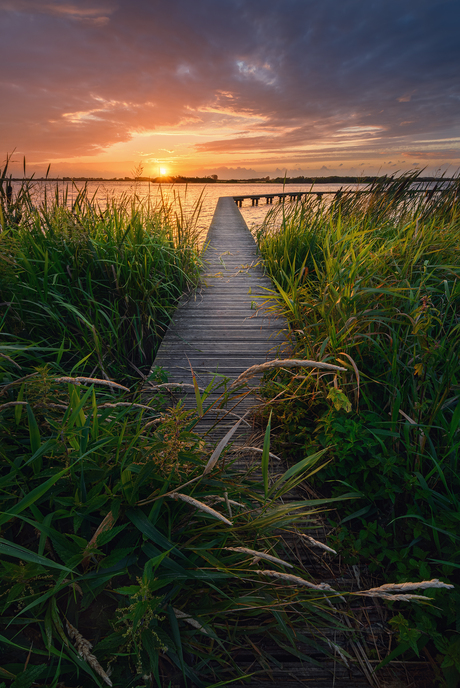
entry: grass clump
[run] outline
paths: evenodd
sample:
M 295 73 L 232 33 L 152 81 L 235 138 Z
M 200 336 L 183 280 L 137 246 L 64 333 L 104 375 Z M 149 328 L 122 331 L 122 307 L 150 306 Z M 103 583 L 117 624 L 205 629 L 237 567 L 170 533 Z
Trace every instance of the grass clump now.
M 460 228 L 459 181 L 438 184 L 438 190 L 416 195 L 417 174 L 383 180 L 364 195 L 340 194 L 328 205 L 311 200 L 283 209 L 274 209 L 257 235 L 266 268 L 276 285 L 277 291 L 268 297 L 288 317 L 293 356 L 345 367 L 346 371 L 282 371 L 269 376 L 266 389 L 284 447 L 295 456 L 325 448 L 330 462 L 314 479 L 325 493 L 337 496 L 350 489 L 362 492 L 360 501 L 341 508 L 332 545 L 341 549 L 350 564 L 362 564 L 367 572 L 392 583 L 436 576 L 457 584 L 460 565 L 458 530 L 460 479 L 459 469 L 460 405 L 457 398 L 460 379 Z M 435 609 L 418 608 L 395 616 L 392 622 L 401 641 L 396 653 L 406 650 L 429 657 L 443 685 L 454 686 L 460 680 L 457 629 L 460 613 L 458 587 L 453 594 L 437 596 Z
M 82 189 L 71 204 L 66 193 L 49 198 L 45 193 L 35 206 L 33 188 L 25 185 L 8 196 L 4 169 L 0 188 L 0 299 L 7 308 L 3 323 L 9 335 L 52 345 L 61 344 L 66 365 L 69 369 L 80 361 L 79 368 L 103 376 L 125 378 L 129 366 L 148 371 L 174 308 L 181 295 L 197 283 L 200 266 L 198 249 L 197 208 L 188 220 L 176 213 L 171 205 L 152 207 L 134 197 L 110 201 L 103 209 Z

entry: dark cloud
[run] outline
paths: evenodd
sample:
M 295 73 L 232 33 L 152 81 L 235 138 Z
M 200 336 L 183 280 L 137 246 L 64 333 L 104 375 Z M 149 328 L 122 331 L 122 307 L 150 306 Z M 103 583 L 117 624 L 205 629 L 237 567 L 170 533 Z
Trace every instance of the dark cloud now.
M 7 150 L 16 147 L 34 159 L 95 155 L 140 133 L 168 129 L 209 135 L 194 148 L 198 154 L 251 154 L 250 169 L 257 154 L 275 159 L 335 155 L 344 160 L 370 153 L 435 158 L 435 152 L 420 144 L 419 140 L 460 136 L 459 32 L 460 6 L 455 0 L 314 0 L 171 0 L 167 3 L 149 0 L 0 0 L 0 97 L 2 105 L 2 143 Z M 445 149 L 438 145 L 439 157 L 454 159 L 460 155 L 451 141 Z

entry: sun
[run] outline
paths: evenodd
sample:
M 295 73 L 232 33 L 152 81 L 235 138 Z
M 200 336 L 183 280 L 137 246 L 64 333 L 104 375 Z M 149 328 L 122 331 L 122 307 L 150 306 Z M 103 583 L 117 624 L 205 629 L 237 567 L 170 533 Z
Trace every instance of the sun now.
M 160 167 L 160 174 L 161 176 L 165 176 L 167 172 L 167 169 L 164 167 Z

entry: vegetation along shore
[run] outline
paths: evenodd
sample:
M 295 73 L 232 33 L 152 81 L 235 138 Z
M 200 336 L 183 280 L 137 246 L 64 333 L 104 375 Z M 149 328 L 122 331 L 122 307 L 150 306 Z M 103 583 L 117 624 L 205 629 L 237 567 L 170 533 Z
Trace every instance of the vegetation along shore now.
M 365 657 L 372 670 L 396 658 L 424 657 L 440 686 L 456 686 L 460 677 L 459 604 L 459 472 L 460 215 L 458 179 L 429 198 L 406 194 L 415 177 L 375 181 L 371 196 L 343 198 L 327 204 L 315 198 L 273 209 L 256 235 L 262 258 L 276 288 L 267 297 L 273 309 L 287 315 L 293 358 L 323 361 L 347 370 L 325 378 L 316 369 L 278 368 L 265 374 L 261 415 L 265 427 L 259 468 L 240 474 L 231 455 L 231 433 L 210 451 L 193 428 L 206 409 L 198 387 L 196 413 L 169 402 L 165 371 L 150 371 L 152 359 L 180 296 L 198 284 L 201 264 L 196 227 L 200 202 L 188 214 L 166 203 L 154 206 L 127 196 L 102 209 L 83 189 L 72 201 L 56 193 L 33 205 L 29 180 L 9 194 L 7 165 L 0 175 L 0 529 L 1 687 L 146 686 L 250 684 L 274 661 L 269 647 L 279 648 L 299 662 L 328 662 L 350 667 L 357 663 L 352 651 L 330 640 L 330 632 L 350 634 L 359 601 L 372 599 L 389 609 L 394 640 L 388 653 Z M 361 579 L 352 589 L 313 578 L 283 537 L 306 539 L 321 519 L 330 534 L 326 543 L 316 543 L 327 556 L 339 551 L 340 561 L 326 566 L 354 570 Z M 268 471 L 270 450 L 282 454 L 290 464 L 274 477 Z M 159 393 L 147 404 L 141 393 L 148 378 Z M 249 651 L 255 659 L 244 665 Z
M 277 288 L 269 298 L 288 317 L 293 353 L 299 358 L 338 363 L 348 369 L 346 373 L 338 373 L 332 382 L 315 373 L 275 372 L 266 380 L 265 394 L 280 452 L 295 459 L 315 451 L 324 451 L 329 463 L 311 479 L 321 496 L 339 496 L 351 490 L 361 494 L 356 500 L 345 502 L 327 518 L 331 531 L 330 545 L 340 551 L 345 562 L 358 566 L 364 581 L 370 577 L 389 584 L 436 577 L 456 585 L 449 594 L 439 591 L 431 605 L 392 605 L 394 615 L 390 622 L 399 641 L 390 657 L 427 657 L 441 686 L 458 686 L 460 677 L 459 517 L 460 373 L 460 183 L 458 179 L 430 198 L 417 198 L 407 193 L 417 175 L 407 175 L 397 180 L 382 179 L 374 184 L 370 198 L 350 196 L 328 206 L 311 199 L 287 208 L 273 208 L 258 233 L 258 243 L 268 272 Z

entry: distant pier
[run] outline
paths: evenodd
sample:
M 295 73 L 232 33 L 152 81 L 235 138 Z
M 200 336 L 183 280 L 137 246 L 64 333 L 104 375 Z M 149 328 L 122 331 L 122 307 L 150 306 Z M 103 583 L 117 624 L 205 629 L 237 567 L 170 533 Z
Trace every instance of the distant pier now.
M 374 191 L 362 189 L 363 190 L 340 190 L 308 191 L 294 191 L 257 194 L 248 194 L 231 196 L 238 207 L 242 207 L 244 200 L 250 200 L 253 206 L 259 206 L 259 199 L 265 199 L 267 204 L 273 204 L 273 199 L 277 198 L 279 203 L 284 203 L 287 198 L 290 202 L 299 201 L 308 196 L 315 196 L 320 200 L 326 195 L 338 198 L 343 196 L 352 194 L 356 195 L 369 194 L 374 193 Z M 437 191 L 441 191 L 440 187 L 434 189 L 419 189 L 405 190 L 405 193 L 415 194 L 422 193 L 429 198 Z

